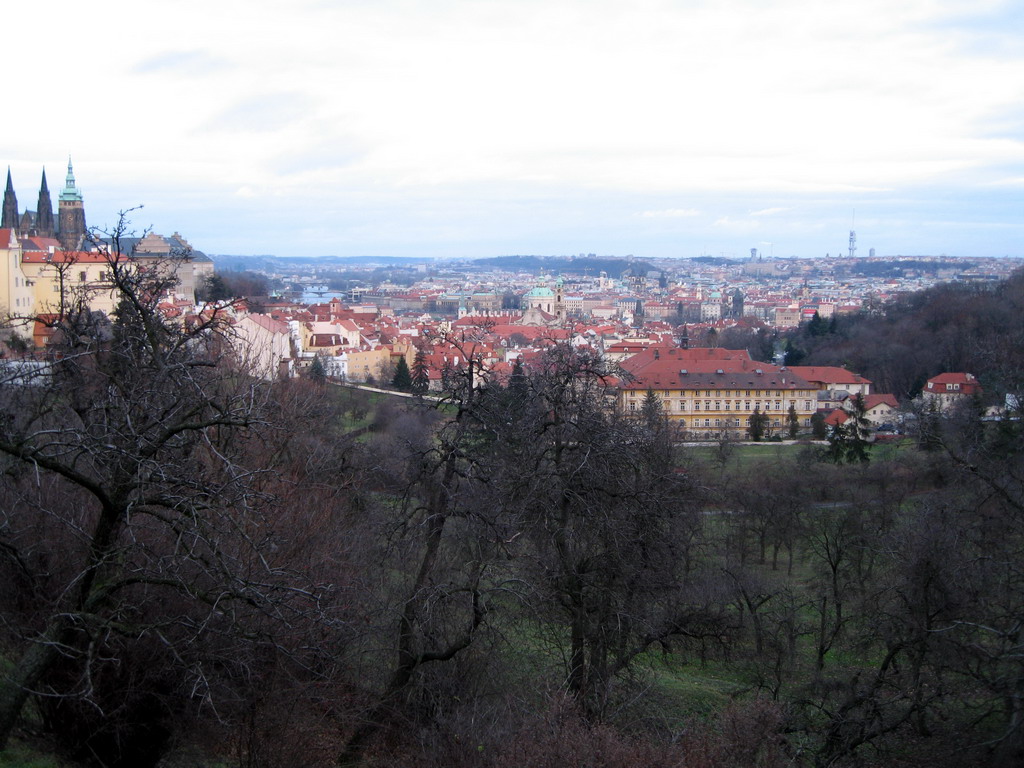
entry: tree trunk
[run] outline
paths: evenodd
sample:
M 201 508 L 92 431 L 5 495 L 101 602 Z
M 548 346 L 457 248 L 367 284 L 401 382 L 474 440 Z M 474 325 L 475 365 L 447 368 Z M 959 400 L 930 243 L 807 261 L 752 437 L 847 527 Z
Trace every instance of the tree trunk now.
M 0 678 L 0 753 L 5 749 L 12 731 L 19 718 L 24 705 L 31 693 L 47 671 L 58 658 L 60 654 L 58 647 L 62 637 L 66 632 L 65 621 L 53 625 L 25 651 L 9 673 Z
M 454 472 L 449 466 L 445 473 L 444 482 L 431 495 L 423 553 L 417 572 L 406 599 L 400 619 L 397 640 L 397 660 L 387 685 L 375 705 L 347 740 L 338 760 L 339 766 L 353 766 L 361 764 L 363 751 L 371 739 L 384 725 L 388 713 L 410 681 L 417 667 L 423 662 L 423 649 L 417 649 L 417 628 L 421 621 L 422 595 L 436 562 L 446 522 L 449 497 L 446 483 L 451 481 Z

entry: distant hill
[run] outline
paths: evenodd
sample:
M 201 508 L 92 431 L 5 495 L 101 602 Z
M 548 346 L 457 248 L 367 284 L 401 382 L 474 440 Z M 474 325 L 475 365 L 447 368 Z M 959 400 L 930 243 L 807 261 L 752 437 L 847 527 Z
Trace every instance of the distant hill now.
M 932 259 L 898 259 L 890 260 L 850 261 L 848 265 L 851 273 L 868 277 L 901 277 L 913 272 L 924 274 L 935 275 L 941 272 L 956 272 L 974 267 L 976 263 L 967 259 Z
M 284 271 L 299 265 L 336 266 L 341 267 L 366 266 L 406 266 L 411 267 L 426 262 L 433 262 L 432 259 L 421 257 L 359 256 L 335 256 L 331 255 L 304 257 L 280 257 L 272 255 L 241 255 L 211 254 L 210 257 L 218 268 L 231 270 Z
M 477 259 L 472 262 L 473 266 L 486 269 L 500 269 L 523 272 L 546 272 L 558 274 L 598 276 L 602 272 L 606 272 L 610 278 L 618 278 L 627 270 L 648 272 L 657 270 L 648 263 L 628 258 L 588 256 L 584 257 L 517 255 Z
M 704 256 L 700 256 L 687 259 L 687 261 L 703 264 L 721 266 L 734 265 L 742 262 L 738 260 L 724 257 Z

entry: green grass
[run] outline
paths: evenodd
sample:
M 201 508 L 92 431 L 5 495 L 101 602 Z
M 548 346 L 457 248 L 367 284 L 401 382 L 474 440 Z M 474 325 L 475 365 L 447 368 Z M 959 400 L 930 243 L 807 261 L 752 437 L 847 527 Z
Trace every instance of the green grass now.
M 53 756 L 39 752 L 24 744 L 13 741 L 7 749 L 0 753 L 0 768 L 61 768 L 62 763 Z
M 703 663 L 682 663 L 676 660 L 665 662 L 659 658 L 648 661 L 647 671 L 651 676 L 652 684 L 663 700 L 662 705 L 670 716 L 682 722 L 695 718 L 704 718 L 712 716 L 725 708 L 735 695 L 743 692 L 748 686 L 741 680 L 741 671 L 736 664 L 714 661 Z

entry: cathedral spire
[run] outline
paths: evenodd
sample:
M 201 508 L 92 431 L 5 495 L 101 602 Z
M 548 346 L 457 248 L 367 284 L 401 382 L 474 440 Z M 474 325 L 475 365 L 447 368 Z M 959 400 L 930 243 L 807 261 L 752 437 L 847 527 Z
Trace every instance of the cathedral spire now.
M 69 155 L 68 168 L 65 186 L 60 195 L 60 200 L 65 201 L 82 201 L 82 196 L 80 191 L 76 188 L 71 157 Z
M 2 218 L 0 218 L 0 228 L 4 228 L 17 229 L 19 224 L 18 215 L 18 207 L 15 192 L 13 186 L 10 167 L 8 167 L 6 186 L 4 194 L 2 212 Z
M 35 225 L 36 233 L 42 237 L 54 237 L 55 233 L 55 228 L 52 204 L 48 187 L 44 168 L 42 172 L 42 177 L 38 200 Z

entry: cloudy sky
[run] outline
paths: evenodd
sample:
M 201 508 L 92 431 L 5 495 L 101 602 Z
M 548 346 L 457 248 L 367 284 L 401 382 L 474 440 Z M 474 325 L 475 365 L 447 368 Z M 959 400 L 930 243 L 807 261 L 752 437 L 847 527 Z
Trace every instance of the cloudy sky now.
M 167 235 L 176 230 L 208 253 L 473 256 L 591 252 L 639 256 L 749 255 L 750 247 L 779 257 L 845 253 L 851 223 L 858 232 L 858 254 L 1024 255 L 1024 5 L 1017 0 L 517 0 L 94 0 L 55 0 L 5 10 L 4 55 L 10 63 L 0 161 L 10 165 L 22 208 L 34 206 L 43 165 L 55 197 L 71 154 L 90 226 L 109 225 L 120 209 L 144 203 L 133 222 Z

